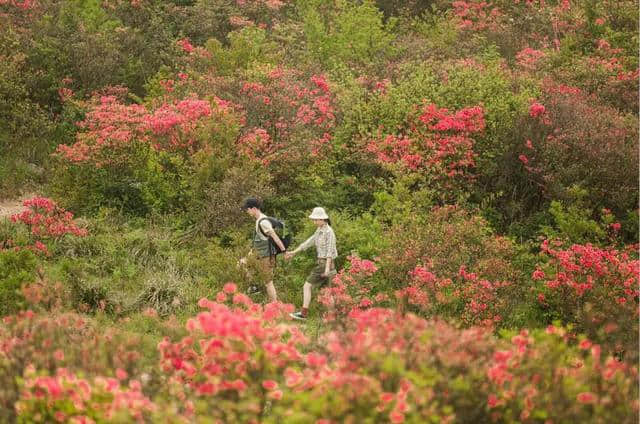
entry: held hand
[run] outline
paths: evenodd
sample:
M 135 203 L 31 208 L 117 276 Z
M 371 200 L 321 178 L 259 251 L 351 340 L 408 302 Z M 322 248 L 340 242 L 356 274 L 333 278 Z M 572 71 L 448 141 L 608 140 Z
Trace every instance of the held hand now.
M 294 255 L 293 252 L 285 252 L 284 257 L 286 260 L 290 260 Z

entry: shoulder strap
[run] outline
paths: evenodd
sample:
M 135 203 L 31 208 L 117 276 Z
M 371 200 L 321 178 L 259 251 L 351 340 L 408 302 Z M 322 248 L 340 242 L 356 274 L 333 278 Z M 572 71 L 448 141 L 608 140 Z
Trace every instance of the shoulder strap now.
M 263 220 L 268 219 L 268 217 L 264 217 L 259 220 L 257 225 L 260 232 L 263 236 L 268 238 L 268 237 L 264 232 L 260 224 Z

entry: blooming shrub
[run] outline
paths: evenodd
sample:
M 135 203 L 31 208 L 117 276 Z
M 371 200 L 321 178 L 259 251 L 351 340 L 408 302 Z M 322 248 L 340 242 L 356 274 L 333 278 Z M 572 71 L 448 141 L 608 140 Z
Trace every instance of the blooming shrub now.
M 566 344 L 567 334 L 564 329 L 550 326 L 544 334 L 541 330 L 532 335 L 525 329 L 511 338 L 511 346 L 495 351 L 487 370 L 487 375 L 490 385 L 487 403 L 493 419 L 508 422 L 534 422 L 538 420 L 550 420 L 554 422 L 590 420 L 597 416 L 605 417 L 612 422 L 631 422 L 639 407 L 634 388 L 638 382 L 638 373 L 636 367 L 609 357 L 602 356 L 600 346 L 591 343 L 588 339 L 581 341 L 580 348 L 570 347 Z
M 22 205 L 29 209 L 11 216 L 11 221 L 15 223 L 20 223 L 26 225 L 29 229 L 33 244 L 24 246 L 15 246 L 15 250 L 23 247 L 43 254 L 50 255 L 50 253 L 43 241 L 50 241 L 54 243 L 66 235 L 72 235 L 80 237 L 86 236 L 88 232 L 85 228 L 81 228 L 77 224 L 73 222 L 73 214 L 65 209 L 60 207 L 52 200 L 48 198 L 38 197 L 25 200 Z
M 242 86 L 238 103 L 243 106 L 246 116 L 247 134 L 239 140 L 240 147 L 248 156 L 267 164 L 273 161 L 284 161 L 288 163 L 304 162 L 309 155 L 314 156 L 324 153 L 331 138 L 331 131 L 335 124 L 335 116 L 331 89 L 324 75 L 313 75 L 307 79 L 300 72 L 293 69 L 277 68 L 266 73 L 265 78 L 258 82 L 247 81 Z
M 112 330 L 105 331 L 98 328 L 85 317 L 74 313 L 55 313 L 47 312 L 40 314 L 27 310 L 17 314 L 4 317 L 0 327 L 0 407 L 0 417 L 4 421 L 11 422 L 18 411 L 14 409 L 14 403 L 21 397 L 30 401 L 24 404 L 24 411 L 31 419 L 35 419 L 44 412 L 42 395 L 47 395 L 52 402 L 59 401 L 60 412 L 65 412 L 68 404 L 72 399 L 67 392 L 46 393 L 38 389 L 40 383 L 57 387 L 61 384 L 69 384 L 74 391 L 83 390 L 78 380 L 74 377 L 81 373 L 88 377 L 114 377 L 118 368 L 130 376 L 134 376 L 139 372 L 138 364 L 142 354 L 139 350 L 140 344 L 137 338 Z M 102 383 L 95 381 L 90 384 L 96 391 L 97 398 L 93 400 L 99 403 L 105 401 L 110 405 L 119 409 L 119 402 L 112 404 L 97 393 L 104 393 Z M 19 383 L 24 377 L 25 381 L 30 381 L 35 384 L 26 388 L 35 398 L 21 392 L 23 387 Z M 76 412 L 81 413 L 82 409 L 78 408 Z
M 366 259 L 362 259 L 355 255 L 351 255 L 346 259 L 350 262 L 348 268 L 342 269 L 334 278 L 328 287 L 322 289 L 318 295 L 318 301 L 327 307 L 327 312 L 324 317 L 324 321 L 335 326 L 343 326 L 346 318 L 354 311 L 362 309 L 366 309 L 376 304 L 386 301 L 389 297 L 383 293 L 376 294 L 372 292 L 373 285 L 370 279 L 378 270 L 375 262 Z
M 123 387 L 118 378 L 109 378 L 97 377 L 91 382 L 78 377 L 64 368 L 57 368 L 55 376 L 38 376 L 33 368 L 26 371 L 21 395 L 15 406 L 20 422 L 57 422 L 84 423 L 99 422 L 103 420 L 147 422 L 148 418 L 157 408 L 149 399 L 142 394 L 140 381 L 130 379 L 128 387 Z M 125 376 L 127 372 L 121 371 L 121 378 Z
M 640 276 L 640 262 L 632 257 L 628 251 L 620 251 L 613 248 L 600 248 L 590 244 L 582 245 L 575 244 L 567 248 L 560 243 L 547 240 L 541 244 L 541 253 L 546 262 L 540 265 L 532 276 L 540 302 L 553 318 L 575 325 L 577 331 L 584 333 L 592 340 L 597 341 L 608 351 L 612 351 L 636 361 L 638 357 L 638 319 L 639 313 L 638 298 L 640 294 L 638 283 Z
M 544 419 L 573 421 L 593 416 L 594 412 L 601 418 L 627 422 L 638 412 L 638 402 L 634 398 L 638 377 L 635 368 L 610 358 L 602 360 L 597 347 L 591 351 L 569 346 L 564 338 L 538 331 L 532 334 L 525 331 L 512 337 L 511 341 L 494 339 L 489 332 L 476 328 L 457 330 L 441 322 L 426 321 L 411 314 L 402 315 L 388 309 L 372 308 L 364 310 L 353 310 L 344 330 L 326 332 L 321 341 L 324 352 L 315 356 L 314 365 L 291 376 L 294 391 L 286 392 L 274 408 L 273 422 L 283 416 L 302 421 L 324 420 L 328 422 L 363 421 L 369 419 L 379 422 L 424 422 L 435 418 L 444 422 L 489 422 L 496 419 L 511 422 L 526 422 Z M 553 332 L 562 333 L 564 329 L 554 328 Z M 609 411 L 605 405 L 614 405 Z
M 454 14 L 460 27 L 467 31 L 478 32 L 488 37 L 508 52 L 514 54 L 529 45 L 540 45 L 547 47 L 559 48 L 562 39 L 577 35 L 584 24 L 584 16 L 577 12 L 578 8 L 569 1 L 549 2 L 532 0 L 487 2 L 478 0 L 468 0 L 464 1 L 453 1 Z
M 540 50 L 533 49 L 528 46 L 517 53 L 516 58 L 517 64 L 524 69 L 529 70 L 535 70 L 538 65 L 538 62 L 546 56 L 545 52 Z
M 55 156 L 60 165 L 54 174 L 52 189 L 65 203 L 80 211 L 93 211 L 101 206 L 110 206 L 139 214 L 147 214 L 150 210 L 167 211 L 186 205 L 194 171 L 193 155 L 200 152 L 210 155 L 227 150 L 227 144 L 217 144 L 219 140 L 226 141 L 228 134 L 234 132 L 235 118 L 229 105 L 214 97 L 211 102 L 191 97 L 176 99 L 162 97 L 148 107 L 134 104 L 128 105 L 119 100 L 114 94 L 91 99 L 85 119 L 78 124 L 81 129 L 74 145 L 59 145 Z
M 435 207 L 426 212 L 411 208 L 405 216 L 395 217 L 394 224 L 388 229 L 388 237 L 392 237 L 395 242 L 381 257 L 382 269 L 386 280 L 404 282 L 416 266 L 428 266 L 431 272 L 443 277 L 454 277 L 463 265 L 467 271 L 475 273 L 480 277 L 495 281 L 513 281 L 520 278 L 519 273 L 510 262 L 515 246 L 507 238 L 492 234 L 485 219 L 455 206 Z
M 579 87 L 587 93 L 594 95 L 621 110 L 626 112 L 635 111 L 639 100 L 633 96 L 633 86 L 638 80 L 639 72 L 637 68 L 633 68 L 632 61 L 625 57 L 622 49 L 613 48 L 606 39 L 601 39 L 594 43 L 598 46 L 591 55 L 576 57 L 567 61 L 566 65 L 552 70 L 556 79 L 568 85 Z M 570 73 L 568 67 L 572 67 L 572 71 Z
M 58 146 L 58 154 L 69 163 L 87 163 L 100 167 L 117 164 L 126 159 L 127 149 L 135 143 L 149 143 L 155 150 L 168 151 L 180 151 L 190 153 L 204 147 L 206 140 L 198 136 L 197 130 L 203 126 L 212 114 L 211 104 L 207 100 L 193 99 L 183 99 L 170 104 L 163 104 L 151 111 L 142 105 L 134 104 L 129 105 L 121 103 L 114 95 L 95 98 L 84 120 L 78 126 L 85 131 L 78 133 L 77 142 L 70 146 L 64 145 Z
M 637 413 L 637 369 L 610 357 L 602 357 L 600 347 L 584 338 L 578 346 L 571 346 L 568 332 L 559 326 L 531 333 L 525 330 L 508 340 L 497 338 L 489 330 L 476 327 L 460 330 L 440 321 L 429 321 L 412 314 L 384 308 L 355 306 L 340 326 L 330 326 L 320 332 L 315 343 L 285 317 L 293 307 L 274 303 L 262 307 L 236 291 L 236 285 L 228 282 L 216 296 L 216 301 L 200 300 L 200 306 L 207 309 L 186 323 L 188 335 L 174 342 L 168 336 L 158 344 L 160 370 L 169 378 L 160 388 L 148 386 L 138 377 L 136 342 L 99 335 L 79 315 L 39 316 L 30 311 L 5 319 L 0 331 L 1 378 L 12 379 L 14 384 L 3 384 L 3 402 L 18 402 L 4 411 L 23 421 L 69 420 L 75 423 L 108 420 L 142 421 L 163 416 L 172 422 L 187 422 L 205 418 L 254 422 L 280 422 L 284 420 L 337 422 L 373 420 L 387 422 L 420 422 L 437 417 L 441 421 L 485 422 L 498 419 L 508 422 L 548 419 L 571 421 L 594 415 L 604 420 L 626 422 Z M 371 263 L 354 261 L 354 274 L 364 276 L 374 271 Z M 25 377 L 17 386 L 17 375 Z
M 372 420 L 376 422 L 419 422 L 429 417 L 450 423 L 457 417 L 462 420 L 483 417 L 483 411 L 473 412 L 472 403 L 480 401 L 473 389 L 479 389 L 483 376 L 481 370 L 489 357 L 492 344 L 489 334 L 477 329 L 459 332 L 442 323 L 429 322 L 412 315 L 402 316 L 389 309 L 371 308 L 364 310 L 353 310 L 344 329 L 326 332 L 321 341 L 323 361 L 301 372 L 296 386 L 301 388 L 285 395 L 275 410 L 280 415 L 289 415 L 295 419 L 305 421 L 321 419 L 325 422 L 339 422 Z M 455 384 L 460 374 L 465 373 L 466 385 Z
M 230 111 L 240 115 L 241 133 L 235 140 L 235 146 L 244 156 L 267 165 L 271 164 L 274 172 L 283 171 L 277 167 L 280 162 L 298 167 L 312 159 L 327 153 L 332 131 L 336 123 L 334 95 L 325 76 L 321 74 L 306 74 L 296 69 L 279 66 L 264 65 L 245 71 L 236 79 L 219 75 L 207 65 L 208 58 L 204 57 L 187 64 L 189 78 L 176 83 L 178 94 L 169 97 L 179 97 L 182 93 L 195 92 L 203 96 L 213 92 L 223 99 L 217 101 Z
M 522 191 L 538 190 L 540 198 L 569 199 L 572 185 L 577 185 L 588 190 L 587 206 L 595 210 L 605 207 L 613 210 L 617 214 L 634 206 L 637 198 L 637 187 L 631 175 L 638 165 L 637 141 L 635 136 L 637 124 L 627 120 L 617 111 L 601 104 L 578 88 L 548 83 L 541 98 L 531 103 L 528 117 L 522 125 L 523 141 L 519 152 L 528 159 L 522 165 L 526 171 L 530 186 Z M 593 170 L 590 164 L 597 162 L 598 168 Z M 614 193 L 610 191 L 611 186 L 617 187 Z
M 424 266 L 419 266 L 409 273 L 413 281 L 406 287 L 396 291 L 395 296 L 408 304 L 416 307 L 422 313 L 431 316 L 451 317 L 459 320 L 466 326 L 493 326 L 499 324 L 505 315 L 510 312 L 509 289 L 513 283 L 506 281 L 491 281 L 480 278 L 474 273 L 467 272 L 464 266 L 461 266 L 457 276 L 453 278 L 438 278 Z
M 472 134 L 482 132 L 485 126 L 483 111 L 481 107 L 466 108 L 453 113 L 445 108 L 440 108 L 433 104 L 428 104 L 420 108 L 415 118 L 409 117 L 408 125 L 409 129 L 405 135 L 387 135 L 381 138 L 372 140 L 367 143 L 365 150 L 373 155 L 379 163 L 399 165 L 400 169 L 412 172 L 420 172 L 426 174 L 435 182 L 442 182 L 444 187 L 451 187 L 452 182 L 459 179 L 466 180 L 470 177 L 468 170 L 475 165 Z
M 208 310 L 187 322 L 187 329 L 190 334 L 175 344 L 166 338 L 158 345 L 161 357 L 160 367 L 169 375 L 169 385 L 173 387 L 173 395 L 182 401 L 183 412 L 188 416 L 198 413 L 205 413 L 209 416 L 226 421 L 254 421 L 263 415 L 266 402 L 270 399 L 277 400 L 283 395 L 278 386 L 284 385 L 292 366 L 303 363 L 304 356 L 299 349 L 309 342 L 307 337 L 295 326 L 279 322 L 287 313 L 293 311 L 293 306 L 274 303 L 263 306 L 253 303 L 245 294 L 237 293 L 235 284 L 229 283 L 217 294 L 215 302 L 203 298 L 198 304 Z M 206 406 L 206 411 L 197 409 L 197 405 Z

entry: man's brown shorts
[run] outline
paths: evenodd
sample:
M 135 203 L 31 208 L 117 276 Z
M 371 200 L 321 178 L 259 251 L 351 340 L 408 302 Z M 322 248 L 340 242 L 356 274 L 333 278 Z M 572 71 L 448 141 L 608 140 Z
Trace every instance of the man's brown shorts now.
M 268 257 L 257 258 L 257 266 L 260 277 L 264 279 L 264 283 L 266 284 L 273 281 L 275 265 L 275 256 L 266 256 Z
M 317 264 L 307 278 L 305 281 L 315 286 L 318 286 L 330 282 L 336 274 L 336 272 L 333 262 L 330 270 L 328 277 L 323 277 L 322 274 L 324 273 L 326 264 L 326 258 L 318 258 Z

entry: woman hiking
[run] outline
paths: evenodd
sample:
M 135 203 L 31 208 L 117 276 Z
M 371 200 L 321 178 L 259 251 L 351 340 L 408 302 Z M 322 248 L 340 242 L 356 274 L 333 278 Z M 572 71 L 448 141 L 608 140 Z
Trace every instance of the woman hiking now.
M 308 239 L 301 244 L 293 251 L 285 253 L 285 259 L 289 259 L 299 252 L 315 245 L 317 256 L 317 264 L 307 278 L 303 286 L 303 303 L 301 311 L 290 314 L 293 319 L 304 320 L 307 318 L 309 305 L 311 300 L 311 291 L 314 286 L 318 287 L 324 283 L 330 281 L 336 274 L 334 261 L 338 255 L 336 245 L 336 238 L 333 230 L 330 225 L 330 218 L 322 207 L 315 207 L 309 217 L 317 227 L 315 233 Z

